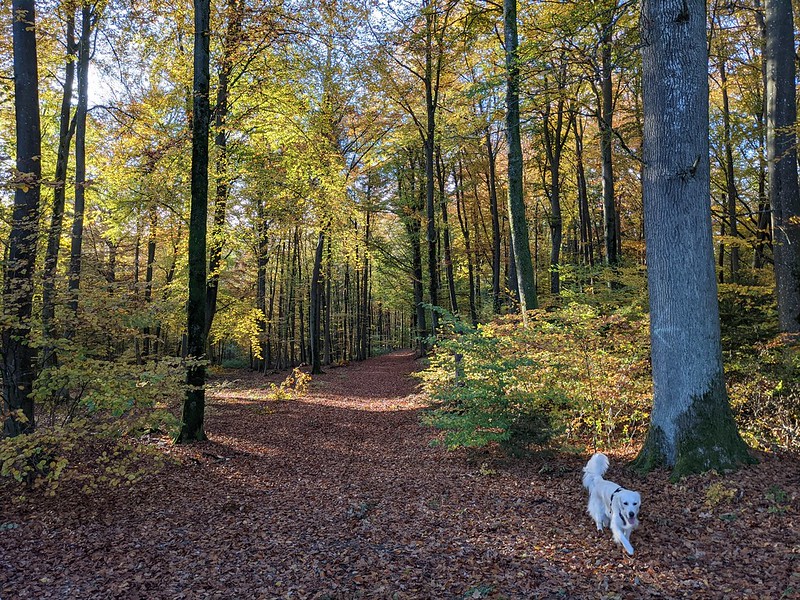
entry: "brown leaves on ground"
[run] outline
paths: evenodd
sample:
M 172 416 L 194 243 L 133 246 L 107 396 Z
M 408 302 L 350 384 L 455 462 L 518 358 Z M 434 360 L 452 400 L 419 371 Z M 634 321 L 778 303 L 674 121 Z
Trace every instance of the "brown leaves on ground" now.
M 420 424 L 419 411 L 424 404 L 409 374 L 416 366 L 410 353 L 396 353 L 315 376 L 307 396 L 292 400 L 264 401 L 270 385 L 259 375 L 236 372 L 212 382 L 207 418 L 209 442 L 167 450 L 181 461 L 129 489 L 38 500 L 24 507 L 11 504 L 4 492 L 0 525 L 0 598 L 97 598 L 153 599 L 350 598 L 800 598 L 800 533 L 798 523 L 800 464 L 796 457 L 761 456 L 761 464 L 730 475 L 693 477 L 671 485 L 665 472 L 640 480 L 622 466 L 630 456 L 613 455 L 609 478 L 643 493 L 642 526 L 632 537 L 637 554 L 631 559 L 612 543 L 609 532 L 597 533 L 585 510 L 586 497 L 579 480 L 586 457 L 568 454 L 507 462 L 488 454 L 450 453 L 429 443 L 438 434 Z

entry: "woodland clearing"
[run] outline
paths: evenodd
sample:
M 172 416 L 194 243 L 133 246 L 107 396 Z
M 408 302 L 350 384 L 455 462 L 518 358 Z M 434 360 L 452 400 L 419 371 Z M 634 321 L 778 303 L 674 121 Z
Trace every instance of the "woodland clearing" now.
M 290 400 L 264 400 L 271 379 L 245 371 L 226 371 L 211 379 L 207 412 L 208 442 L 162 448 L 176 460 L 128 488 L 102 489 L 89 495 L 63 488 L 55 498 L 30 498 L 24 503 L 13 503 L 8 489 L 0 492 L 0 597 L 4 600 L 70 598 L 176 599 L 321 598 L 800 598 L 800 462 L 795 455 L 759 454 L 760 464 L 729 474 L 705 474 L 670 483 L 668 473 L 656 471 L 643 480 L 624 467 L 636 450 L 611 451 L 610 478 L 643 494 L 642 527 L 632 535 L 636 553 L 631 559 L 612 543 L 608 532 L 599 535 L 585 511 L 586 496 L 579 479 L 587 453 L 552 452 L 523 459 L 505 459 L 491 450 L 451 452 L 430 443 L 441 434 L 421 424 L 425 401 L 411 375 L 418 366 L 410 352 L 397 352 L 315 375 L 305 396 Z

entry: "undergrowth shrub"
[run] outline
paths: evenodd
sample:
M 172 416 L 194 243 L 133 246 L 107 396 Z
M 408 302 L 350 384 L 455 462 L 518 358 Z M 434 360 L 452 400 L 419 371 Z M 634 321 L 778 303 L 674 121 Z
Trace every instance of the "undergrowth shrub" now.
M 476 447 L 496 442 L 509 453 L 517 454 L 531 445 L 543 445 L 559 433 L 566 439 L 592 440 L 596 446 L 628 443 L 646 428 L 651 396 L 647 321 L 639 311 L 627 309 L 608 315 L 587 304 L 571 303 L 561 309 L 529 311 L 528 327 L 523 327 L 518 317 L 506 317 L 475 329 L 456 323 L 450 325 L 450 333 L 440 340 L 428 367 L 421 375 L 427 392 L 438 403 L 427 417 L 429 423 L 446 431 L 444 442 L 448 447 Z
M 750 446 L 764 450 L 800 450 L 800 339 L 795 335 L 778 333 L 775 301 L 771 285 L 746 285 L 726 284 L 720 286 L 720 307 L 723 355 L 730 402 L 743 437 Z
M 76 344 L 61 340 L 57 364 L 43 369 L 34 383 L 33 395 L 37 410 L 37 430 L 32 434 L 0 439 L 0 476 L 20 485 L 21 498 L 25 488 L 53 495 L 64 481 L 78 482 L 85 492 L 104 485 L 116 486 L 134 481 L 158 463 L 161 453 L 153 452 L 148 440 L 152 435 L 173 436 L 180 423 L 169 408 L 184 394 L 185 365 L 176 358 L 140 365 L 123 359 L 105 360 L 91 355 Z

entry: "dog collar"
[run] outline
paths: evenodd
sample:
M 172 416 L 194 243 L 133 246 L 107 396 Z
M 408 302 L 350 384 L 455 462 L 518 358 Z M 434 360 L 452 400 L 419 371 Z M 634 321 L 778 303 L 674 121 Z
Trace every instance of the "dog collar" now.
M 623 488 L 619 487 L 611 494 L 610 501 L 610 507 L 613 514 L 613 499 L 615 495 L 619 492 L 623 490 Z M 627 527 L 628 522 L 622 511 L 619 512 L 619 516 L 622 520 L 623 522 Z

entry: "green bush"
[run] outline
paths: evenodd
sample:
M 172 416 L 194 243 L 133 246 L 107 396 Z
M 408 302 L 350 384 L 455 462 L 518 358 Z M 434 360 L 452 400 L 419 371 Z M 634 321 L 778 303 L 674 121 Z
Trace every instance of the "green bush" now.
M 86 492 L 104 485 L 114 486 L 134 481 L 150 469 L 154 459 L 160 460 L 161 454 L 153 451 L 147 440 L 154 433 L 169 437 L 177 431 L 179 423 L 170 410 L 184 393 L 185 366 L 177 358 L 140 365 L 123 359 L 106 360 L 93 356 L 68 340 L 59 340 L 58 364 L 43 369 L 35 381 L 33 394 L 37 411 L 37 429 L 34 433 L 0 440 L 0 476 L 21 486 L 20 497 L 24 497 L 24 489 L 41 491 L 52 496 L 63 481 L 78 481 Z
M 496 442 L 507 452 L 518 455 L 532 445 L 543 446 L 557 434 L 612 445 L 631 441 L 647 424 L 651 390 L 648 354 L 647 322 L 639 313 L 603 315 L 595 308 L 585 304 L 572 303 L 561 309 L 530 311 L 527 327 L 522 327 L 518 318 L 509 317 L 476 329 L 450 326 L 451 333 L 439 341 L 429 366 L 422 374 L 425 388 L 437 404 L 427 417 L 429 423 L 446 431 L 444 442 L 448 447 L 474 447 Z M 460 356 L 457 373 L 455 356 Z

